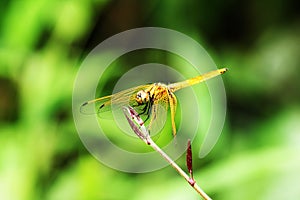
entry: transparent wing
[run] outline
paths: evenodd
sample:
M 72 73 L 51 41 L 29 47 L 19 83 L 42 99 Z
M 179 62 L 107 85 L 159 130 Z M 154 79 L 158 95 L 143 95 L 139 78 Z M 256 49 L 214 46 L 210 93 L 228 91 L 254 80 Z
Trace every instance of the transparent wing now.
M 80 108 L 80 112 L 84 114 L 98 114 L 99 117 L 102 117 L 102 114 L 113 109 L 122 109 L 123 106 L 129 105 L 138 110 L 137 111 L 137 112 L 142 113 L 147 105 L 138 105 L 136 101 L 135 100 L 136 93 L 141 90 L 145 90 L 153 84 L 149 84 L 147 85 L 143 85 L 132 88 L 116 93 L 115 94 L 103 97 L 88 101 L 82 104 Z
M 161 98 L 154 100 L 151 107 L 150 117 L 150 121 L 148 126 L 148 130 L 150 131 L 151 138 L 152 137 L 156 135 L 161 131 L 164 126 L 166 122 L 167 117 L 168 107 L 169 102 L 168 93 L 166 92 Z

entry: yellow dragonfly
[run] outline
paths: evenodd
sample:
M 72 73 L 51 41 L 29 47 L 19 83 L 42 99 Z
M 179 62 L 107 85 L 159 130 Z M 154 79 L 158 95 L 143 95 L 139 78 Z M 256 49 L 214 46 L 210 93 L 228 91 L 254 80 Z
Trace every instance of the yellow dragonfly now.
M 221 68 L 223 69 L 218 69 L 181 82 L 172 83 L 167 85 L 162 83 L 154 83 L 135 87 L 107 96 L 88 101 L 81 105 L 80 110 L 83 113 L 90 113 L 91 108 L 98 113 L 110 111 L 112 106 L 122 109 L 123 106 L 129 105 L 135 109 L 139 115 L 145 115 L 146 117 L 145 122 L 150 117 L 148 128 L 150 131 L 152 124 L 155 120 L 159 120 L 159 118 L 163 107 L 166 112 L 170 106 L 171 117 L 171 121 L 172 129 L 173 136 L 176 136 L 176 131 L 175 116 L 177 104 L 177 100 L 174 92 L 183 88 L 194 85 L 212 78 L 219 75 L 223 74 L 229 69 L 225 68 Z

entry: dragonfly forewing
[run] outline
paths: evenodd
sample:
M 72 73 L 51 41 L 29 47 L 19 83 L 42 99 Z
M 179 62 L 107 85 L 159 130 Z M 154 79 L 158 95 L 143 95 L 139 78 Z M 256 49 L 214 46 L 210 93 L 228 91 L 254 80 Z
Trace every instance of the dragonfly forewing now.
M 107 112 L 111 112 L 113 110 L 122 110 L 122 107 L 130 105 L 130 106 L 138 108 L 140 107 L 144 107 L 144 105 L 138 105 L 135 99 L 137 91 L 143 90 L 147 88 L 152 85 L 144 85 L 132 88 L 116 93 L 115 94 L 103 97 L 88 101 L 82 104 L 80 108 L 80 112 L 84 114 L 89 114 L 87 115 L 96 114 L 102 118 L 106 118 Z

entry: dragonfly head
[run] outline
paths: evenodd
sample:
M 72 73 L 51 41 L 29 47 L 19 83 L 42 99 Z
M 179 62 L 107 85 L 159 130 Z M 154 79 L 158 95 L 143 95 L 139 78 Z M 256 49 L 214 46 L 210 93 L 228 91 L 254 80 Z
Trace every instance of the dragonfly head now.
M 143 90 L 139 90 L 141 91 L 137 92 L 136 98 L 135 98 L 138 104 L 142 104 L 148 102 L 149 100 L 149 94 Z

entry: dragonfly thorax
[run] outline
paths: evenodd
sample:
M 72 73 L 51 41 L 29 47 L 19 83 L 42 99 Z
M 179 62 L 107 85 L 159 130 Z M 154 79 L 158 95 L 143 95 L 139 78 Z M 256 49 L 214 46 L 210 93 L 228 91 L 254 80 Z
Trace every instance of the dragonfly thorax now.
M 139 104 L 143 104 L 148 102 L 150 98 L 149 95 L 149 93 L 144 91 L 145 90 L 139 90 L 141 91 L 137 92 L 136 98 L 135 98 L 137 103 Z

